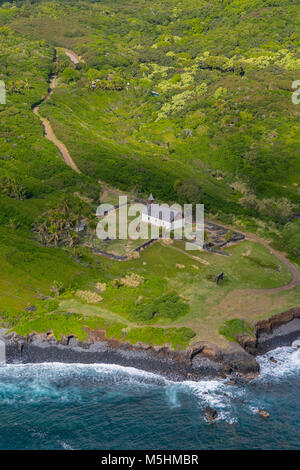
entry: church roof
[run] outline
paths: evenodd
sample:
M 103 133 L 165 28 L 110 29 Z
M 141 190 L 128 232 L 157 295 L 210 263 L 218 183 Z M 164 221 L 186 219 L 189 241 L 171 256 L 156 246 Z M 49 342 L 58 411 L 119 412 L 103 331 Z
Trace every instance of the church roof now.
M 154 201 L 154 198 L 152 193 L 151 193 L 148 199 L 148 201 Z
M 147 215 L 151 217 L 172 223 L 179 214 L 180 214 L 182 218 L 182 214 L 181 211 L 175 210 L 170 208 L 163 205 L 156 204 L 152 204 L 144 207 L 142 212 Z

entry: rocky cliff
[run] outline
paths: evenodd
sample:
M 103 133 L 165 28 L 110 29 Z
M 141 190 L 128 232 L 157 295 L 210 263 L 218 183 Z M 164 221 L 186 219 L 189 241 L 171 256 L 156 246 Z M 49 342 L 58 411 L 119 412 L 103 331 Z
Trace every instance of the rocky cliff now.
M 295 307 L 271 317 L 268 319 L 260 321 L 255 325 L 255 336 L 253 337 L 249 335 L 241 335 L 237 337 L 238 342 L 244 349 L 247 353 L 254 355 L 262 354 L 277 347 L 284 346 L 288 346 L 292 344 L 292 342 L 300 337 L 300 307 Z

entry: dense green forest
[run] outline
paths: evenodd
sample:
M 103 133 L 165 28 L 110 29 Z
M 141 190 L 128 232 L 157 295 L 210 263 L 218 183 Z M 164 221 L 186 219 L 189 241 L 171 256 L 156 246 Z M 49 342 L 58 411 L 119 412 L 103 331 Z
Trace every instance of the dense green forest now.
M 300 78 L 300 49 L 299 2 L 295 0 L 151 0 L 56 0 L 0 1 L 0 78 L 6 85 L 7 104 L 0 106 L 0 213 L 1 259 L 11 274 L 16 260 L 35 279 L 32 284 L 60 281 L 78 284 L 87 275 L 83 267 L 74 261 L 74 249 L 53 255 L 61 259 L 61 271 L 52 276 L 53 256 L 39 244 L 33 228 L 41 215 L 57 210 L 65 200 L 75 214 L 92 214 L 104 184 L 144 197 L 152 191 L 159 200 L 170 202 L 204 202 L 207 214 L 225 222 L 255 230 L 272 240 L 274 246 L 288 253 L 292 260 L 300 261 L 300 106 L 292 103 L 292 83 Z M 44 137 L 42 124 L 31 110 L 47 94 L 50 73 L 57 75 L 58 82 L 51 99 L 41 104 L 40 113 L 49 120 L 58 138 L 64 142 L 81 173 L 77 174 L 64 163 L 57 148 Z M 65 49 L 73 51 L 82 59 L 76 66 L 64 53 Z M 44 259 L 45 271 L 41 274 L 38 258 Z
M 75 69 L 64 56 L 56 65 L 61 75 L 61 85 L 54 97 L 45 105 L 44 114 L 52 120 L 59 136 L 63 138 L 83 173 L 103 180 L 119 187 L 145 193 L 151 190 L 164 200 L 176 200 L 174 184 L 178 178 L 188 178 L 194 174 L 203 188 L 203 200 L 208 210 L 235 213 L 260 213 L 269 216 L 267 205 L 256 200 L 274 198 L 281 203 L 286 198 L 299 208 L 299 138 L 298 108 L 291 102 L 292 82 L 298 78 L 300 66 L 299 49 L 298 6 L 296 1 L 190 1 L 174 2 L 104 0 L 100 2 L 68 1 L 53 2 L 37 1 L 2 2 L 0 20 L 2 24 L 1 43 L 7 52 L 1 58 L 1 73 L 8 59 L 8 86 L 15 81 L 14 72 L 18 65 L 6 46 L 28 50 L 38 45 L 44 57 L 30 57 L 30 65 L 23 60 L 25 51 L 19 51 L 25 77 L 36 90 L 21 90 L 18 102 L 38 95 L 42 88 L 41 79 L 36 84 L 36 73 L 46 78 L 53 52 L 53 46 L 70 48 L 82 56 L 85 62 Z M 96 90 L 90 91 L 93 79 L 97 84 Z

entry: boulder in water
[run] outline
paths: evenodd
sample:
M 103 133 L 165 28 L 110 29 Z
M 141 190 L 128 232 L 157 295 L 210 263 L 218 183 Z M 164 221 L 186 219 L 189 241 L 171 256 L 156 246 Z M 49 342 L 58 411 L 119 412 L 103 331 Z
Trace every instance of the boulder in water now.
M 264 418 L 269 418 L 270 414 L 268 411 L 262 409 L 258 409 L 258 414 Z
M 217 411 L 211 407 L 209 406 L 207 406 L 205 410 L 205 416 L 210 422 L 214 422 L 217 417 Z

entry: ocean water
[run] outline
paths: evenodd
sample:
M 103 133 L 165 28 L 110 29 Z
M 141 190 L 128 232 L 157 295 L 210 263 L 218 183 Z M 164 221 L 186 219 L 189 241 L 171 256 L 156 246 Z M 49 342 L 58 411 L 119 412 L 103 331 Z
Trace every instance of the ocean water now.
M 71 365 L 57 364 L 25 365 L 17 364 L 0 366 L 0 449 L 158 449 L 300 449 L 300 350 L 289 348 L 280 348 L 260 358 L 261 376 L 244 386 L 231 386 L 222 381 L 210 381 L 174 383 L 162 377 L 135 369 L 111 365 Z M 214 407 L 219 414 L 215 424 L 208 423 L 203 415 L 207 405 Z M 258 407 L 270 411 L 270 418 L 266 419 L 257 414 Z M 268 359 L 273 355 L 279 363 L 274 364 Z

